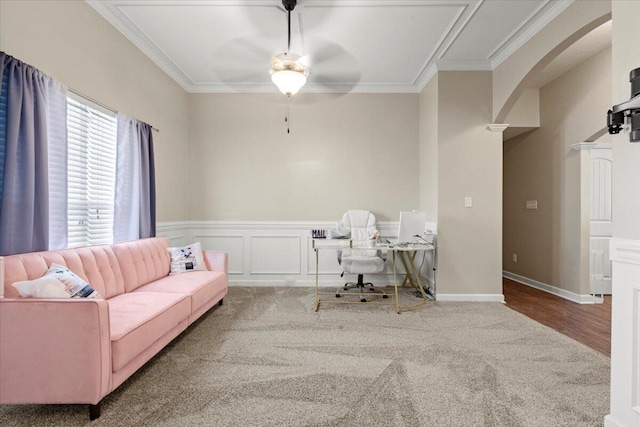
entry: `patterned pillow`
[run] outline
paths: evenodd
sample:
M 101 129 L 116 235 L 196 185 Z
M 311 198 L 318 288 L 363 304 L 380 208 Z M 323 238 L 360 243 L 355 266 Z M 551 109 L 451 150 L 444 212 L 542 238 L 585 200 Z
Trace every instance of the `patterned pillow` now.
M 168 248 L 171 259 L 170 275 L 196 271 L 206 271 L 207 269 L 204 263 L 202 250 L 200 242 L 195 243 L 182 247 L 172 247 Z
M 30 281 L 15 282 L 13 285 L 22 297 L 51 298 L 97 298 L 102 296 L 80 277 L 67 268 L 59 264 L 53 263 L 45 275 L 41 278 Z
M 65 286 L 66 292 L 69 294 L 71 298 L 96 298 L 101 296 L 98 292 L 93 289 L 90 285 L 77 275 L 67 268 L 59 264 L 53 263 L 44 277 L 50 277 L 55 278 L 62 282 Z
M 70 296 L 66 291 L 64 283 L 57 279 L 45 276 L 35 280 L 15 282 L 12 285 L 19 293 L 22 297 L 45 298 L 69 298 Z

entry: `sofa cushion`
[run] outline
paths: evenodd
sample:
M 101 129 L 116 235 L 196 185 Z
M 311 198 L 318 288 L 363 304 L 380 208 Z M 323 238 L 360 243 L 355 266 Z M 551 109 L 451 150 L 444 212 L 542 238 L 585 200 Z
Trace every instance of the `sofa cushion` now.
M 191 313 L 195 312 L 227 287 L 227 276 L 225 272 L 202 271 L 197 271 L 187 274 L 171 275 L 141 287 L 133 293 L 140 292 L 182 293 L 191 295 Z
M 20 296 L 18 292 L 11 284 L 20 281 L 31 280 L 42 277 L 54 262 L 68 268 L 89 284 L 101 295 L 105 298 L 110 298 L 125 291 L 123 278 L 118 261 L 111 245 L 99 245 L 80 248 L 19 254 L 5 257 L 5 296 L 11 298 Z
M 141 286 L 152 282 L 169 274 L 170 262 L 170 257 L 167 250 L 168 246 L 168 241 L 164 238 L 149 238 L 139 240 L 114 244 L 113 249 L 121 269 L 124 281 L 126 292 L 130 292 Z
M 119 295 L 108 300 L 109 310 L 112 353 L 112 371 L 118 371 L 136 356 L 172 329 L 182 322 L 186 322 L 190 313 L 190 297 L 185 293 L 134 292 Z

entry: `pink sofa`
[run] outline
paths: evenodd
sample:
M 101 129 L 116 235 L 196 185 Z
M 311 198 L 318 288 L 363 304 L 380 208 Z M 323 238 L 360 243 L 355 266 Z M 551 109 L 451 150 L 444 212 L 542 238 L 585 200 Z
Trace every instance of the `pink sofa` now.
M 150 238 L 136 241 L 107 245 L 16 255 L 5 257 L 5 298 L 0 300 L 0 404 L 59 404 L 63 403 L 90 404 L 90 419 L 100 417 L 100 400 L 116 388 L 198 318 L 216 304 L 221 305 L 227 292 L 227 254 L 219 251 L 204 251 L 207 270 L 169 276 L 170 261 L 165 238 Z M 87 281 L 104 298 L 90 299 L 45 299 L 21 298 L 11 283 L 42 277 L 53 262 L 64 265 Z

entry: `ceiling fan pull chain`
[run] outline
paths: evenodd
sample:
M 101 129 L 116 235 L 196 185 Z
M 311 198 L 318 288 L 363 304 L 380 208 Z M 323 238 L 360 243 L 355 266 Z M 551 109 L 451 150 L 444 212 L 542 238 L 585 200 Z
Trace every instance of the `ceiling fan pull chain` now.
M 287 132 L 289 135 L 290 131 L 290 122 L 289 105 L 289 101 L 290 99 L 288 97 L 287 102 L 286 113 L 285 117 L 285 121 L 287 124 Z

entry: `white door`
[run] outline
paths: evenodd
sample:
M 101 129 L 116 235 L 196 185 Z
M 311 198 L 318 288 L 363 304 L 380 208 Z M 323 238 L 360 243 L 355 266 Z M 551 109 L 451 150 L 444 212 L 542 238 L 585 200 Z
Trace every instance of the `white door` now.
M 595 147 L 591 150 L 591 204 L 590 237 L 590 265 L 591 293 L 595 295 L 604 294 L 611 294 L 611 265 L 609 253 L 609 244 L 612 234 L 612 209 L 611 186 L 611 169 L 612 165 L 611 146 L 603 144 Z

